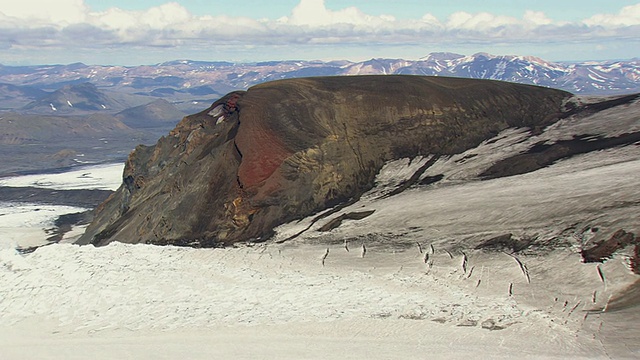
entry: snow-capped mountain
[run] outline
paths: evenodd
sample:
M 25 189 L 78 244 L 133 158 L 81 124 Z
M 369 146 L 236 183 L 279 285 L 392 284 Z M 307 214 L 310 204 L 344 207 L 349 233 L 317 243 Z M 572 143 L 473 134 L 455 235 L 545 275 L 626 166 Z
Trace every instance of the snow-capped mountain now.
M 580 94 L 615 94 L 640 92 L 640 59 L 575 63 L 553 62 L 530 56 L 495 55 L 480 53 L 469 56 L 450 53 L 432 53 L 418 60 L 388 59 L 373 59 L 361 62 L 341 61 L 276 61 L 252 63 L 240 63 L 179 60 L 157 64 L 130 67 L 75 64 L 67 65 L 26 66 L 19 67 L 0 66 L 0 83 L 33 87 L 48 91 L 58 90 L 66 85 L 89 82 L 102 89 L 109 89 L 134 94 L 171 99 L 173 103 L 209 102 L 232 90 L 245 89 L 256 84 L 272 80 L 298 77 L 385 74 L 410 74 L 491 79 L 557 88 Z

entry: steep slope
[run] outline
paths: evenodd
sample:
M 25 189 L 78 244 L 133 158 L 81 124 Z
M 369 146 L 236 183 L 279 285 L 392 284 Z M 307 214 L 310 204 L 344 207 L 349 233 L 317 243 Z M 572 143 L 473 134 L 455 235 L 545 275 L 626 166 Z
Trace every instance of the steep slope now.
M 640 240 L 631 235 L 640 233 L 637 216 L 640 212 L 640 179 L 635 175 L 640 168 L 640 94 L 609 99 L 572 98 L 564 105 L 568 108 L 580 104 L 555 123 L 534 133 L 527 129 L 510 128 L 472 148 L 455 155 L 413 157 L 387 162 L 376 178 L 374 188 L 363 195 L 358 201 L 322 218 L 309 218 L 277 228 L 276 242 L 298 234 L 301 239 L 324 238 L 320 243 L 337 242 L 346 238 L 374 236 L 380 238 L 392 238 L 394 245 L 414 246 L 416 242 L 426 241 L 440 247 L 541 254 L 560 249 L 571 249 L 572 255 L 586 263 L 601 262 L 617 254 L 629 269 L 640 275 L 637 265 Z M 339 226 L 328 227 L 342 217 L 349 220 L 347 214 L 370 213 L 366 218 L 355 221 L 343 221 Z
M 185 118 L 170 134 L 151 147 L 139 146 L 127 161 L 120 190 L 97 210 L 96 218 L 78 243 L 102 245 L 117 240 L 121 242 L 212 246 L 268 237 L 275 226 L 357 198 L 372 187 L 377 173 L 388 160 L 424 155 L 450 155 L 463 152 L 509 128 L 528 128 L 537 130 L 558 121 L 563 103 L 571 94 L 556 90 L 492 81 L 434 77 L 400 76 L 356 76 L 282 80 L 255 86 L 244 92 L 234 92 L 217 101 L 205 111 Z

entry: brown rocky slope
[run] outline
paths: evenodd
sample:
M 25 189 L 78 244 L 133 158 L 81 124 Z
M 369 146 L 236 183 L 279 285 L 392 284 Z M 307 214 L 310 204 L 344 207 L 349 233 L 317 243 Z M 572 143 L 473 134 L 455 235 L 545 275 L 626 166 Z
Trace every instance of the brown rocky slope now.
M 530 128 L 534 131 L 557 121 L 561 116 L 562 103 L 572 94 L 557 90 L 495 81 L 437 77 L 401 76 L 356 76 L 281 80 L 254 86 L 247 91 L 228 94 L 200 113 L 185 117 L 169 135 L 161 138 L 155 146 L 140 146 L 129 156 L 123 175 L 123 186 L 97 209 L 95 219 L 78 243 L 103 245 L 112 241 L 199 246 L 220 246 L 240 241 L 266 239 L 275 226 L 357 198 L 373 186 L 375 176 L 386 161 L 429 154 L 442 155 L 459 153 L 476 146 L 507 128 Z

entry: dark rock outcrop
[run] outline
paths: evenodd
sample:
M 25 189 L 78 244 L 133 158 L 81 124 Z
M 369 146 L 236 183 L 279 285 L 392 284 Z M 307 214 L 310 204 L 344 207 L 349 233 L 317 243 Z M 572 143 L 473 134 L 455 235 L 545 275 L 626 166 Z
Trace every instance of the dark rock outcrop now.
M 571 157 L 580 154 L 633 144 L 640 141 L 640 132 L 630 132 L 614 137 L 609 138 L 597 136 L 575 136 L 570 140 L 560 140 L 552 144 L 547 144 L 543 142 L 535 145 L 525 153 L 512 156 L 498 162 L 479 175 L 485 179 L 489 179 L 522 174 L 535 171 L 552 164 L 559 160 Z
M 533 244 L 533 239 L 527 238 L 519 239 L 514 237 L 510 232 L 509 234 L 500 235 L 489 239 L 476 246 L 475 249 L 487 250 L 494 251 L 507 251 L 511 253 L 517 253 L 527 248 Z
M 375 210 L 367 210 L 369 211 L 353 212 L 345 213 L 331 220 L 317 230 L 321 232 L 326 232 L 336 228 L 340 226 L 344 220 L 360 220 L 365 218 L 369 216 L 375 212 Z
M 635 256 L 631 259 L 631 265 L 632 269 L 635 273 L 639 273 L 637 266 L 638 247 L 640 246 L 640 239 L 636 237 L 634 233 L 620 229 L 613 234 L 608 240 L 599 242 L 592 246 L 592 247 L 581 250 L 581 255 L 585 263 L 596 262 L 604 262 L 609 259 L 611 259 L 614 253 L 628 246 L 635 246 L 634 253 Z
M 97 209 L 96 218 L 78 243 L 102 245 L 113 241 L 200 246 L 216 246 L 252 239 L 263 239 L 278 225 L 358 197 L 374 185 L 374 178 L 386 161 L 420 155 L 442 155 L 459 153 L 475 146 L 510 127 L 541 128 L 558 120 L 563 101 L 571 94 L 558 90 L 493 81 L 435 77 L 401 76 L 358 76 L 282 80 L 254 86 L 246 92 L 234 92 L 217 101 L 204 111 L 184 118 L 168 136 L 161 138 L 155 146 L 139 146 L 129 157 L 123 175 L 123 184 L 117 192 Z

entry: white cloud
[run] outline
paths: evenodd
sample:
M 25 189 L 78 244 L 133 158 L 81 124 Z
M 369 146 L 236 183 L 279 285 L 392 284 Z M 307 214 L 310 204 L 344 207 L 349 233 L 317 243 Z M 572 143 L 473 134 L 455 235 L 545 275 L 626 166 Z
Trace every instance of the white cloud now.
M 393 46 L 424 44 L 439 45 L 499 42 L 505 44 L 552 42 L 603 41 L 609 39 L 637 37 L 640 24 L 640 4 L 622 8 L 618 14 L 600 14 L 576 23 L 557 22 L 538 11 L 526 11 L 521 18 L 497 15 L 487 12 L 474 13 L 457 12 L 442 21 L 431 14 L 417 14 L 415 19 L 397 19 L 390 15 L 369 15 L 354 7 L 333 10 L 326 8 L 324 0 L 301 0 L 288 16 L 275 20 L 222 16 L 199 16 L 191 13 L 177 2 L 171 2 L 141 11 L 129 11 L 113 8 L 100 12 L 93 12 L 80 0 L 0 0 L 0 48 L 32 48 L 60 46 L 68 50 L 132 45 L 139 46 L 184 46 L 195 48 L 206 46 L 252 46 L 302 44 L 386 44 Z
M 116 8 L 109 9 L 104 12 L 94 13 L 89 13 L 87 16 L 88 22 L 93 25 L 111 29 L 121 30 L 125 29 L 158 30 L 168 29 L 188 23 L 196 18 L 180 5 L 174 2 L 155 7 L 150 8 L 145 11 L 126 11 Z
M 623 7 L 618 14 L 601 14 L 595 15 L 583 21 L 585 25 L 591 26 L 614 27 L 621 27 L 636 26 L 640 25 L 640 4 Z
M 524 22 L 529 24 L 533 26 L 550 25 L 554 22 L 550 19 L 542 12 L 527 10 L 524 15 L 523 18 Z
M 290 17 L 284 17 L 278 20 L 281 23 L 298 26 L 319 27 L 323 27 L 340 24 L 374 26 L 386 23 L 391 23 L 395 21 L 395 17 L 388 15 L 383 15 L 376 17 L 365 14 L 356 7 L 349 7 L 341 10 L 335 11 L 327 9 L 323 0 L 301 0 L 299 4 L 293 9 Z
M 474 14 L 463 12 L 456 12 L 450 16 L 446 24 L 447 28 L 454 30 L 464 30 L 485 31 L 509 25 L 516 25 L 519 21 L 515 18 L 503 16 L 498 16 L 485 12 Z
M 140 23 L 152 27 L 150 28 L 161 29 L 175 25 L 182 24 L 191 20 L 192 16 L 186 9 L 177 3 L 174 2 L 165 4 L 158 7 L 154 7 L 143 13 L 140 19 Z
M 85 5 L 83 0 L 58 0 L 54 1 L 38 0 L 17 0 L 13 1 L 4 1 L 0 2 L 0 13 L 4 14 L 6 17 L 19 19 L 24 27 L 32 27 L 35 25 L 46 24 L 58 26 L 79 23 L 85 21 L 89 8 Z

